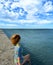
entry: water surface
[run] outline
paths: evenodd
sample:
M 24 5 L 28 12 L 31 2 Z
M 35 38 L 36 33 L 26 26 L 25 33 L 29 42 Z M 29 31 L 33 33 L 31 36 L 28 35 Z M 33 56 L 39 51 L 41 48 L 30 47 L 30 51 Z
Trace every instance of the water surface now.
M 20 42 L 24 49 L 24 52 L 25 54 L 30 53 L 31 57 L 31 59 L 32 65 L 53 65 L 53 30 L 49 29 L 42 29 L 36 30 L 38 29 L 6 29 L 4 30 L 3 30 L 10 39 L 10 36 L 13 34 L 20 34 L 21 38 L 21 41 Z

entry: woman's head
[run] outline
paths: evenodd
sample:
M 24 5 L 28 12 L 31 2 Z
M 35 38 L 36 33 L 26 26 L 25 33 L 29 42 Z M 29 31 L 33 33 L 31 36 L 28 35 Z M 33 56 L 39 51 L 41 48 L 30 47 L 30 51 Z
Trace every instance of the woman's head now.
M 16 46 L 16 45 L 20 40 L 21 37 L 19 36 L 21 35 L 15 34 L 13 35 L 12 35 L 10 39 L 13 45 Z

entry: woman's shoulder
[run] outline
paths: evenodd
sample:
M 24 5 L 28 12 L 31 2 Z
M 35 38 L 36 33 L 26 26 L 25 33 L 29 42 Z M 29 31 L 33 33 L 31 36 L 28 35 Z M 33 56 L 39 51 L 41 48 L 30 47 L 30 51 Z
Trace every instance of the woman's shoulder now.
M 14 49 L 17 50 L 22 49 L 22 47 L 20 46 L 14 46 Z

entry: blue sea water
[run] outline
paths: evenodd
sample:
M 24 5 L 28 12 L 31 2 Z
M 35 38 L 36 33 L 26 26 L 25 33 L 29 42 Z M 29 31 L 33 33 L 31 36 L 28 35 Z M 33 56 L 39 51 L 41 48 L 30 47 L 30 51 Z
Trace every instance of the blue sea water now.
M 2 30 L 4 31 L 6 35 L 7 35 L 10 39 L 11 35 L 16 34 L 20 34 L 21 38 L 21 41 L 20 42 L 24 50 L 24 54 L 30 53 L 31 57 L 31 64 L 34 65 L 53 65 L 53 30 L 51 29 L 6 29 Z

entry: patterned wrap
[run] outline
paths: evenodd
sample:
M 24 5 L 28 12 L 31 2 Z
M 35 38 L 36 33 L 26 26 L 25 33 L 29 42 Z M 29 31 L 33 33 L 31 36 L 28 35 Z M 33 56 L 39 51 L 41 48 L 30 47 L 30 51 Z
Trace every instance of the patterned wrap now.
M 18 58 L 17 60 L 18 56 L 20 59 L 20 63 L 24 62 L 23 61 L 22 50 L 23 49 L 19 46 L 15 46 L 14 49 L 15 53 L 14 58 L 14 63 L 17 65 L 18 65 Z

